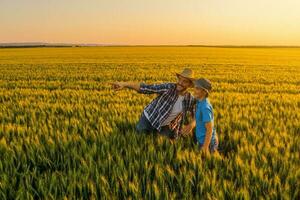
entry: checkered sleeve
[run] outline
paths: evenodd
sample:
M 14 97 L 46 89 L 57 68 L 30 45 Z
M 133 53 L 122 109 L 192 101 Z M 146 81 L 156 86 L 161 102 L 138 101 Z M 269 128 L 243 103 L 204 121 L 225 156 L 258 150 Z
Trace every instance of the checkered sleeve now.
M 142 83 L 141 82 L 140 87 L 139 93 L 148 94 L 153 94 L 155 93 L 160 94 L 165 92 L 169 90 L 170 89 L 175 87 L 175 84 L 173 83 L 154 84 L 148 84 Z
M 189 112 L 190 112 L 191 117 L 193 118 L 195 117 L 196 109 L 196 100 L 190 93 L 188 100 L 187 99 L 187 104 L 186 108 L 188 109 L 185 109 Z

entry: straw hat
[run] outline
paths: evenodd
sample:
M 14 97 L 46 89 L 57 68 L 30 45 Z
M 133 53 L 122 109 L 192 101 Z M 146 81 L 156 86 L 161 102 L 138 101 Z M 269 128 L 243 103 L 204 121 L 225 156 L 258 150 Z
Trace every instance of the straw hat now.
M 195 80 L 193 71 L 191 69 L 187 68 L 186 68 L 180 73 L 176 73 L 177 76 L 181 76 L 190 80 L 193 82 Z

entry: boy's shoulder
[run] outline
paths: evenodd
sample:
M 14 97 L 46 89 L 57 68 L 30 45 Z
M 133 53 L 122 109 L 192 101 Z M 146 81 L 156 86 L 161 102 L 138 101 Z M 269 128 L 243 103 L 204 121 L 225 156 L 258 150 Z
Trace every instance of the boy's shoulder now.
M 197 100 L 197 104 L 201 110 L 208 110 L 206 109 L 211 110 L 213 109 L 213 108 L 209 100 L 209 99 L 206 98 L 204 101 L 201 101 Z

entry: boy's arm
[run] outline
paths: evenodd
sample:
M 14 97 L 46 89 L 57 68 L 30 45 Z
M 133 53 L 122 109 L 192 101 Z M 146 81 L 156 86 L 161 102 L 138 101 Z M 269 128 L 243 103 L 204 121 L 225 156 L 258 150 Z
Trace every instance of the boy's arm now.
M 206 131 L 205 140 L 203 146 L 204 147 L 202 147 L 205 152 L 209 152 L 209 145 L 212 137 L 213 129 L 213 121 L 211 121 L 206 123 L 205 122 Z

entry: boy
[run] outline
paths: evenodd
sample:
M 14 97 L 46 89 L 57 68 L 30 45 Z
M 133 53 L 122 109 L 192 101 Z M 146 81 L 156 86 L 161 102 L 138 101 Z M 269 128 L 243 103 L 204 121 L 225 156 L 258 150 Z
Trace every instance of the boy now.
M 217 151 L 218 145 L 218 140 L 214 126 L 214 121 L 213 108 L 208 99 L 208 97 L 212 88 L 211 83 L 208 79 L 201 78 L 194 81 L 194 96 L 197 100 L 196 101 L 196 109 L 195 120 L 185 129 L 183 129 L 183 134 L 188 134 L 196 125 L 196 139 L 199 144 L 201 148 L 204 152 L 213 152 Z

